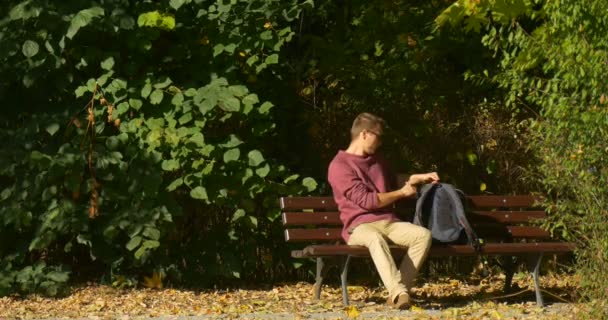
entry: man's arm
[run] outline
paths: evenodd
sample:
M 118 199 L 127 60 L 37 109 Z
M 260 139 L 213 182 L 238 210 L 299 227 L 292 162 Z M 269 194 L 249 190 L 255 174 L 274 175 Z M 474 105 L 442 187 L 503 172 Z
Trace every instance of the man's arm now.
M 404 186 L 401 188 L 392 192 L 380 193 L 377 194 L 378 200 L 378 207 L 384 207 L 389 205 L 400 199 L 410 197 L 416 195 L 416 188 L 407 181 Z
M 384 207 L 389 205 L 400 199 L 415 196 L 417 191 L 416 185 L 424 183 L 439 183 L 439 175 L 435 172 L 430 172 L 432 173 L 416 174 L 412 175 L 404 185 L 401 189 L 395 191 L 377 194 L 378 198 L 378 207 Z
M 349 166 L 342 162 L 337 161 L 330 163 L 328 173 L 328 180 L 333 189 L 334 195 L 338 194 L 342 195 L 359 206 L 368 210 L 372 210 L 378 208 L 378 200 L 377 193 L 368 189 L 366 185 L 363 182 Z

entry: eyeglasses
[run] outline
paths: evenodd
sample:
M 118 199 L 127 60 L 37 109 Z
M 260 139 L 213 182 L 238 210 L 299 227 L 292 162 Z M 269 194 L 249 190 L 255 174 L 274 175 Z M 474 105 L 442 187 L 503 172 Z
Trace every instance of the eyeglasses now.
M 375 135 L 378 139 L 382 138 L 382 134 L 378 132 L 371 130 L 367 130 L 366 128 L 366 131 L 371 133 Z

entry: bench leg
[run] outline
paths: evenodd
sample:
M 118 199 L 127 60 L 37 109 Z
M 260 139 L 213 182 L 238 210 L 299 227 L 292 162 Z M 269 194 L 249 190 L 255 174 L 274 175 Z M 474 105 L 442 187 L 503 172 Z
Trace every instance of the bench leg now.
M 347 286 L 347 276 L 349 265 L 351 258 L 350 254 L 346 259 L 343 269 L 341 273 L 341 277 L 342 294 L 343 302 L 344 306 L 348 306 L 349 304 Z
M 537 304 L 541 307 L 545 306 L 544 305 L 544 304 L 540 288 L 539 279 L 539 271 L 541 263 L 543 256 L 543 252 L 538 255 L 530 258 L 530 263 L 528 264 L 528 268 L 532 275 L 534 282 L 536 298 Z
M 515 257 L 509 256 L 503 256 L 501 259 L 501 265 L 505 273 L 505 281 L 504 285 L 503 290 L 505 293 L 509 293 L 512 289 L 512 281 L 514 274 L 515 269 L 515 265 L 514 261 Z
M 315 260 L 317 260 L 316 273 L 316 277 L 314 287 L 314 299 L 315 299 L 319 300 L 320 298 L 322 283 L 326 272 L 326 266 L 324 261 L 322 257 L 319 257 Z

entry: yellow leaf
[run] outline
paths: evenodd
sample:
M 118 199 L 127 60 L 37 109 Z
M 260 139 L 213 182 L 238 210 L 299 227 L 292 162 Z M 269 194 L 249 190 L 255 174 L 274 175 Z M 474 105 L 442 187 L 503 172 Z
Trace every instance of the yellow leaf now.
M 492 315 L 493 315 L 495 319 L 503 319 L 502 315 L 497 311 L 495 310 L 494 309 Z
M 482 192 L 486 190 L 487 187 L 485 183 L 482 182 L 480 185 L 480 191 L 482 191 Z
M 355 318 L 359 317 L 360 313 L 360 312 L 356 306 L 352 305 L 346 308 L 346 310 L 347 316 L 350 318 Z
M 152 277 L 148 277 L 144 276 L 144 286 L 148 288 L 152 288 L 161 289 L 163 288 L 162 279 L 162 275 L 157 272 L 152 273 Z
M 422 308 L 414 305 L 413 304 L 410 308 L 411 311 L 418 312 L 423 312 L 426 311 Z
M 266 22 L 264 25 L 264 28 L 269 29 L 273 26 L 272 25 L 270 22 Z

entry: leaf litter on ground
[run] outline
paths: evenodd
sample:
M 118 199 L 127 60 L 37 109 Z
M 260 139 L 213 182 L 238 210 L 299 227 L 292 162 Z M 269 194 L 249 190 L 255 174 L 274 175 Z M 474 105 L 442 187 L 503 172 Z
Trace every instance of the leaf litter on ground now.
M 388 320 L 396 311 L 385 305 L 386 293 L 382 287 L 354 285 L 348 287 L 351 306 L 345 307 L 342 303 L 341 289 L 338 284 L 323 285 L 321 300 L 313 300 L 313 283 L 300 282 L 281 284 L 259 288 L 242 288 L 218 290 L 186 290 L 170 288 L 159 289 L 123 289 L 93 284 L 73 289 L 69 295 L 61 298 L 50 298 L 33 295 L 25 297 L 13 296 L 0 298 L 0 319 L 63 318 L 99 317 L 103 319 L 133 317 L 184 316 L 221 316 L 254 318 L 258 315 L 289 314 L 302 318 L 315 314 L 330 314 L 353 319 L 366 314 L 386 314 Z M 536 306 L 532 283 L 529 277 L 515 277 L 514 286 L 521 294 L 503 294 L 504 276 L 493 276 L 473 281 L 447 278 L 437 278 L 412 290 L 413 305 L 410 309 L 410 318 L 436 319 L 575 319 L 585 305 L 574 303 L 572 294 L 577 291 L 577 282 L 574 276 L 557 274 L 541 277 L 541 286 L 551 295 L 543 294 L 547 302 L 561 302 L 543 309 Z

